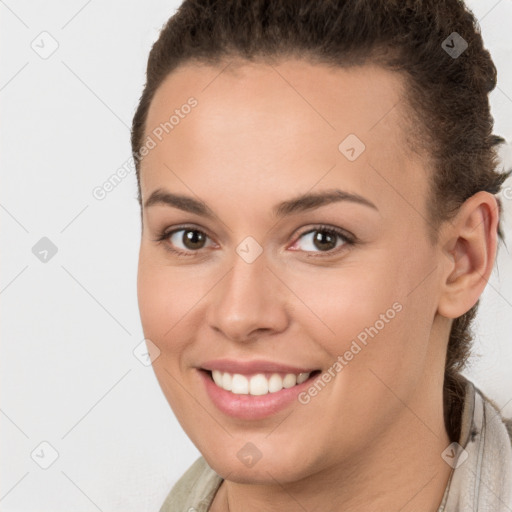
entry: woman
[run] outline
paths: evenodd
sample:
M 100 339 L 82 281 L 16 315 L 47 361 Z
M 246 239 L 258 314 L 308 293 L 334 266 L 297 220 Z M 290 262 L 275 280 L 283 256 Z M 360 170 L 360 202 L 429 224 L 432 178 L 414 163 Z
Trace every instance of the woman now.
M 512 509 L 512 454 L 509 423 L 479 390 L 459 373 L 470 354 L 471 322 L 494 264 L 500 232 L 498 191 L 508 174 L 500 172 L 487 95 L 496 86 L 496 70 L 479 34 L 474 16 L 458 0 L 253 0 L 186 0 L 163 29 L 149 56 L 146 84 L 133 122 L 132 139 L 143 225 L 138 278 L 138 299 L 145 336 L 160 353 L 153 366 L 159 383 L 180 424 L 202 454 L 174 487 L 160 511 L 294 511 L 298 510 L 503 511 Z

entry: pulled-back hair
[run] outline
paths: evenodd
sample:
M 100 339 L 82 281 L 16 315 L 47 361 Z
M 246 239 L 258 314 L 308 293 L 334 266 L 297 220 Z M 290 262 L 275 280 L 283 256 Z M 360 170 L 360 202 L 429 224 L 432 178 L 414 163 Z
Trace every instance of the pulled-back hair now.
M 497 71 L 489 53 L 484 47 L 478 24 L 473 14 L 461 0 L 185 0 L 163 28 L 149 55 L 146 84 L 133 120 L 131 143 L 136 165 L 139 204 L 141 201 L 139 152 L 143 143 L 149 106 L 162 81 L 181 64 L 192 63 L 218 65 L 233 59 L 270 61 L 289 58 L 299 58 L 336 67 L 350 67 L 374 63 L 390 70 L 400 72 L 407 86 L 404 101 L 409 115 L 407 143 L 409 149 L 425 156 L 425 164 L 430 170 L 428 225 L 431 242 L 436 243 L 440 224 L 452 218 L 465 200 L 480 190 L 496 195 L 510 172 L 499 172 L 496 145 L 504 140 L 492 134 L 493 124 L 488 98 L 497 81 Z M 452 322 L 445 365 L 444 392 L 444 415 L 446 428 L 452 441 L 459 440 L 459 422 L 463 391 L 461 373 L 469 357 L 472 339 L 471 324 L 479 305 L 478 301 L 471 309 Z M 467 47 L 459 56 L 446 50 L 467 42 Z M 499 238 L 503 239 L 501 225 L 497 224 Z M 502 204 L 497 197 L 500 214 Z

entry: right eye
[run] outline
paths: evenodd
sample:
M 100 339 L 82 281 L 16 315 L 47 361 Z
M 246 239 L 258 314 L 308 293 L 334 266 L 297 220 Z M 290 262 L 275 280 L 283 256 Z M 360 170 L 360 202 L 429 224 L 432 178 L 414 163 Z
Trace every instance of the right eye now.
M 164 241 L 166 250 L 182 256 L 193 256 L 206 246 L 206 242 L 211 239 L 207 234 L 200 230 L 192 227 L 182 227 L 178 229 L 166 230 L 159 235 L 156 241 Z

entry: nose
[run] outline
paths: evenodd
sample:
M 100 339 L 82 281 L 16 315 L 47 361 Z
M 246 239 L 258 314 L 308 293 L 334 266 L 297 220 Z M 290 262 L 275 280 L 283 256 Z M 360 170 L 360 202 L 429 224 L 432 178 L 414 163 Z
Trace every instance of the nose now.
M 286 288 L 267 266 L 267 262 L 263 254 L 250 264 L 235 254 L 232 268 L 212 291 L 212 295 L 207 314 L 208 325 L 216 331 L 221 333 L 228 339 L 238 342 L 248 342 L 253 341 L 263 335 L 269 335 L 284 331 L 289 323 L 289 316 L 286 310 Z

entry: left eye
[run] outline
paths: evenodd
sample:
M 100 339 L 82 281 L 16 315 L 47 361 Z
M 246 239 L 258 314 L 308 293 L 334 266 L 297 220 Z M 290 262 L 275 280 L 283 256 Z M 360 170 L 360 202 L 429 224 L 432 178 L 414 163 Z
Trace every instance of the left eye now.
M 316 228 L 301 235 L 298 240 L 291 248 L 295 250 L 300 240 L 304 240 L 303 246 L 298 248 L 307 252 L 327 252 L 336 249 L 345 244 L 351 242 L 346 235 L 332 228 Z

